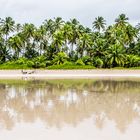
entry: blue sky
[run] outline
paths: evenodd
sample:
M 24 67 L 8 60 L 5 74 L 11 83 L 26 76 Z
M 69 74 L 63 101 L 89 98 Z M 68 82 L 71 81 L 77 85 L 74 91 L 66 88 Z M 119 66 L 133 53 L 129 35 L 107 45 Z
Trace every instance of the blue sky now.
M 45 19 L 51 18 L 59 16 L 63 18 L 65 20 L 67 20 L 71 18 L 76 18 L 83 24 L 87 26 L 91 26 L 91 24 L 97 16 L 103 16 L 106 20 L 108 24 L 110 24 L 114 22 L 114 20 L 119 14 L 124 13 L 129 17 L 131 23 L 135 25 L 135 24 L 140 22 L 140 10 L 139 6 L 140 4 L 140 0 L 0 0 L 0 17 L 3 18 L 7 16 L 11 16 L 13 18 L 18 22 L 23 23 L 27 22 L 31 22 L 37 25 L 41 24 Z

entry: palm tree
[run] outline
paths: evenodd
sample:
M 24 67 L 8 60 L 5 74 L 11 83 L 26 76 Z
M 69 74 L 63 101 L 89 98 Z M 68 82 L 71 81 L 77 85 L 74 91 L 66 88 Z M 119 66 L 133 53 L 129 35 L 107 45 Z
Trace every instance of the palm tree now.
M 51 36 L 53 35 L 55 31 L 54 24 L 55 24 L 53 20 L 51 19 L 47 20 L 46 19 L 43 23 L 43 27 L 45 28 L 46 32 L 46 33 L 49 37 L 53 37 Z
M 15 28 L 18 34 L 22 29 L 22 25 L 18 23 L 19 24 L 16 24 Z
M 128 23 L 127 21 L 129 20 L 128 16 L 127 18 L 125 14 L 122 14 L 118 16 L 119 17 L 115 19 L 115 21 L 117 24 L 118 27 L 119 25 L 122 26 Z
M 79 21 L 75 18 L 73 19 L 72 20 L 71 18 L 70 23 L 76 26 L 79 25 Z
M 61 30 L 62 34 L 63 34 L 64 42 L 65 42 L 64 47 L 65 47 L 64 50 L 68 51 L 69 40 L 71 39 L 72 34 L 72 30 L 71 26 L 67 23 L 65 23 L 65 24 Z
M 129 23 L 126 27 L 124 39 L 125 44 L 130 45 L 128 44 L 134 43 L 134 42 L 138 35 L 138 30 L 131 25 Z
M 125 51 L 123 47 L 121 46 L 119 45 L 121 44 L 114 44 L 116 45 L 111 45 L 107 50 L 107 54 L 108 52 L 107 57 L 107 62 L 108 66 L 112 67 L 123 66 L 124 66 L 125 62 Z
M 57 31 L 61 29 L 64 23 L 64 22 L 61 17 L 57 17 L 54 22 L 54 30 Z
M 44 37 L 46 32 L 43 27 L 42 25 L 38 30 L 37 28 L 34 34 L 34 44 L 37 46 L 35 46 L 39 51 L 39 55 L 41 55 L 43 50 L 43 45 L 45 38 L 46 37 Z
M 139 32 L 135 29 L 137 28 L 135 28 L 127 22 L 128 18 L 123 14 L 122 14 L 115 20 L 116 22 L 116 24 L 112 26 L 109 26 L 106 31 L 105 34 L 105 38 L 108 40 L 109 44 L 116 44 L 114 43 L 118 42 L 125 47 L 127 47 L 132 43 L 134 42 L 136 37 L 137 37 L 138 33 Z
M 12 51 L 14 55 L 14 56 L 17 60 L 19 57 L 19 55 L 21 51 L 23 43 L 20 36 L 18 34 L 14 36 L 9 38 L 8 42 L 10 47 L 12 48 Z M 13 51 L 14 51 L 15 52 L 13 52 Z
M 24 48 L 26 51 L 27 47 L 35 47 L 33 46 L 34 44 L 34 37 L 36 29 L 37 28 L 33 25 L 35 24 L 29 24 L 25 23 L 23 26 L 21 34 L 22 36 L 23 41 L 24 39 Z
M 92 52 L 94 57 L 97 57 L 101 58 L 106 56 L 107 54 L 106 50 L 107 44 L 107 40 L 106 39 L 99 37 L 101 38 L 96 38 L 94 41 L 93 45 L 93 49 L 90 51 L 94 51 Z
M 11 56 L 9 49 L 2 44 L 0 42 L 0 64 L 6 62 L 8 60 L 10 60 Z
M 70 54 L 70 58 L 71 56 L 73 59 L 74 52 L 73 47 L 74 49 L 74 45 L 77 45 L 77 42 L 80 37 L 80 33 L 79 26 L 80 26 L 79 21 L 75 20 L 77 19 L 73 19 L 69 22 L 68 23 L 71 27 L 71 35 L 69 39 L 69 43 L 71 44 Z
M 103 17 L 99 17 L 95 18 L 95 21 L 93 23 L 93 29 L 95 29 L 99 32 L 102 30 L 100 29 L 105 29 L 105 27 L 106 23 L 104 22 L 106 22 Z
M 139 32 L 140 30 L 140 23 L 138 23 L 135 27 Z
M 80 37 L 79 41 L 78 45 L 79 43 L 77 50 L 78 53 L 80 53 L 80 57 L 83 57 L 83 53 L 86 52 L 87 53 L 89 48 L 93 45 L 92 44 L 91 39 L 89 34 L 85 33 Z
M 139 39 L 133 48 L 133 50 L 129 49 L 132 51 L 129 53 L 136 55 L 138 55 L 140 58 L 140 41 Z
M 57 32 L 59 33 L 55 33 L 53 37 L 53 39 L 52 46 L 54 50 L 54 54 L 55 54 L 61 51 L 62 48 L 64 44 L 64 40 L 62 32 Z
M 5 44 L 4 42 L 5 46 L 7 46 L 7 42 L 9 33 L 13 32 L 15 30 L 15 26 L 13 25 L 15 25 L 15 21 L 10 17 L 6 17 L 5 19 L 0 19 L 0 23 L 1 31 L 5 36 Z
M 34 25 L 35 24 L 31 24 L 25 23 L 23 26 L 22 32 L 25 37 L 27 40 L 32 38 L 33 36 L 34 38 L 34 35 L 36 28 Z

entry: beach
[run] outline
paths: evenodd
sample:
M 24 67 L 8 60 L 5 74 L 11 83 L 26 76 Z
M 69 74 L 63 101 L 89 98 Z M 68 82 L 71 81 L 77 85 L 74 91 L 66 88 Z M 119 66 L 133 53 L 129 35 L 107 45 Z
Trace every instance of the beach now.
M 24 74 L 22 71 L 23 70 L 0 70 L 0 79 L 9 79 L 26 78 L 35 78 L 40 79 L 45 78 L 43 79 L 56 78 L 67 78 L 71 79 L 76 78 L 96 78 L 113 77 L 121 77 L 136 78 L 140 78 L 140 70 L 121 70 L 105 69 L 101 69 L 97 70 L 97 69 L 95 70 L 24 70 Z

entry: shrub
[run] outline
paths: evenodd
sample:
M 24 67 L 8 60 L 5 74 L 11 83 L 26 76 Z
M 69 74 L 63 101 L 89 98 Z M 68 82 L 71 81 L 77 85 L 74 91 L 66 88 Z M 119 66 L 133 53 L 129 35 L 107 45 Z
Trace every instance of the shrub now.
M 39 54 L 39 53 L 31 47 L 30 46 L 26 48 L 26 53 L 25 51 L 24 57 L 28 59 L 32 59 L 40 55 Z
M 1 65 L 0 64 L 0 69 L 25 69 L 29 68 L 26 64 L 22 64 L 22 65 L 17 64 L 12 61 L 13 62 L 8 61 L 10 62 L 5 63 Z
M 76 65 L 83 66 L 85 65 L 83 61 L 81 60 L 83 59 L 78 59 L 75 63 Z
M 140 57 L 139 57 L 135 55 L 127 55 L 126 58 L 125 67 L 139 67 L 140 65 Z
M 33 68 L 45 68 L 46 66 L 46 61 L 47 63 L 46 57 L 42 55 L 42 56 L 37 57 L 33 59 L 33 66 L 32 64 Z
M 72 62 L 66 61 L 66 63 L 65 61 L 63 65 L 65 65 L 70 66 L 75 64 Z
M 26 61 L 28 62 L 26 63 L 28 67 L 33 67 L 34 63 L 35 62 L 28 60 L 30 61 Z
M 27 63 L 28 59 L 24 58 L 19 58 L 19 59 L 15 61 L 11 61 L 18 65 L 23 65 Z
M 61 52 L 60 52 L 56 55 L 55 55 L 53 60 L 52 61 L 53 64 L 56 65 L 60 65 L 67 61 L 68 57 L 66 54 L 67 53 Z
M 47 67 L 52 65 L 51 61 L 47 60 L 46 63 L 46 67 Z
M 98 68 L 102 68 L 104 64 L 103 60 L 100 58 L 95 58 L 93 61 L 94 66 Z
M 69 70 L 76 69 L 95 69 L 95 67 L 93 66 L 86 65 L 82 66 L 78 65 L 66 65 L 62 64 L 64 65 L 53 65 L 46 68 L 49 69 L 65 69 Z
M 91 65 L 91 58 L 88 56 L 84 56 L 83 58 L 82 56 L 82 61 L 83 61 L 85 65 Z

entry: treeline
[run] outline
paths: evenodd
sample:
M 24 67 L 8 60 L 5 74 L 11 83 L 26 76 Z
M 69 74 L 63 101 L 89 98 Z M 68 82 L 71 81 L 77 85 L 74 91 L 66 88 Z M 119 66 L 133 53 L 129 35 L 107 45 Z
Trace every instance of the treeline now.
M 106 22 L 103 17 L 97 17 L 93 23 L 92 22 L 93 27 L 92 29 L 84 26 L 80 24 L 80 22 L 75 19 L 70 19 L 72 20 L 66 22 L 60 17 L 55 18 L 53 19 L 45 20 L 40 27 L 36 27 L 34 24 L 26 23 L 23 25 L 15 22 L 11 17 L 7 17 L 4 19 L 0 19 L 0 68 L 5 67 L 9 67 L 38 68 L 44 68 L 50 66 L 62 66 L 66 66 L 70 67 L 75 66 L 87 66 L 102 68 L 125 67 L 127 68 L 132 67 L 140 67 L 140 23 L 135 27 L 130 24 L 125 14 L 120 14 L 115 20 L 114 24 L 109 26 L 106 25 Z

